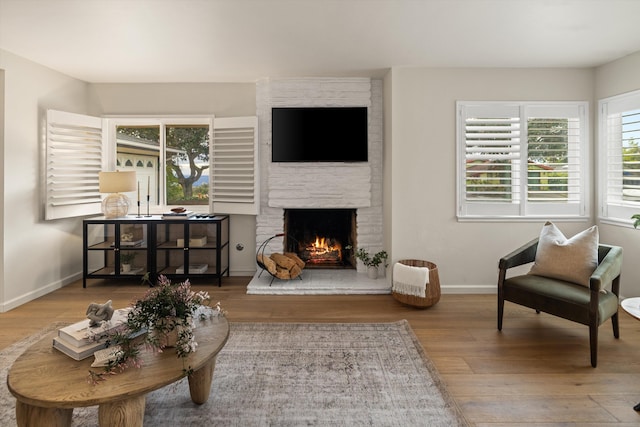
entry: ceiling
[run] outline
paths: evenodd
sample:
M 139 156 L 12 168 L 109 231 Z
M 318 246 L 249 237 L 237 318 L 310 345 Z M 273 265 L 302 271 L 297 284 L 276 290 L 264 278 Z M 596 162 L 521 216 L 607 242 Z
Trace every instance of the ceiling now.
M 393 66 L 424 67 L 595 67 L 640 50 L 640 0 L 0 0 L 0 48 L 87 82 L 247 82 L 266 77 L 359 76 L 380 77 Z

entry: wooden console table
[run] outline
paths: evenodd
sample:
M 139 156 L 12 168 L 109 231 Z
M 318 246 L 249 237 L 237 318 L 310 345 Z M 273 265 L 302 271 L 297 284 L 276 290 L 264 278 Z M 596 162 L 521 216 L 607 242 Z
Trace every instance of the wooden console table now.
M 198 405 L 207 402 L 210 391 L 216 356 L 226 343 L 229 335 L 229 324 L 224 316 L 198 322 L 195 333 L 198 349 L 186 359 L 177 358 L 174 352 L 168 350 L 160 353 L 142 349 L 143 368 L 130 368 L 96 385 L 88 384 L 87 377 L 93 358 L 77 361 L 52 348 L 52 340 L 57 331 L 51 333 L 33 345 L 15 361 L 7 376 L 8 389 L 16 398 L 16 416 L 18 426 L 39 426 L 66 427 L 71 425 L 73 408 L 99 405 L 99 425 L 103 427 L 120 426 L 143 426 L 145 397 L 147 393 L 177 381 L 185 376 L 182 366 L 190 366 L 194 372 L 188 377 L 191 400 Z

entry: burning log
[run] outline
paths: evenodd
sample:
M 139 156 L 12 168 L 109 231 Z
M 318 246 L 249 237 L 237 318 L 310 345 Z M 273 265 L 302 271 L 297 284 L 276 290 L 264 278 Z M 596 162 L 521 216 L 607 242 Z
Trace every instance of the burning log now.
M 342 261 L 342 245 L 331 238 L 328 238 L 316 236 L 315 241 L 310 242 L 303 247 L 301 255 L 312 264 L 323 264 L 338 263 Z
M 329 251 L 321 253 L 304 250 L 302 256 L 308 259 L 310 263 L 315 263 L 338 262 L 341 260 L 341 252 L 338 250 Z

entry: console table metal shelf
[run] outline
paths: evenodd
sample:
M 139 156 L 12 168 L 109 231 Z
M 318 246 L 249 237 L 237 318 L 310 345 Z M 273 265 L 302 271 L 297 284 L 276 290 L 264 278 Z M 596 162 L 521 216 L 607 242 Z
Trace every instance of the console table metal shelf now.
M 145 274 L 150 273 L 150 280 L 155 283 L 159 275 L 181 280 L 188 278 L 216 278 L 220 287 L 223 275 L 229 275 L 229 215 L 202 215 L 185 219 L 164 219 L 160 216 L 140 217 L 131 216 L 112 219 L 103 218 L 87 219 L 83 221 L 83 287 L 86 287 L 87 279 L 123 279 L 137 277 L 141 279 Z M 129 267 L 125 264 L 125 259 L 134 258 Z

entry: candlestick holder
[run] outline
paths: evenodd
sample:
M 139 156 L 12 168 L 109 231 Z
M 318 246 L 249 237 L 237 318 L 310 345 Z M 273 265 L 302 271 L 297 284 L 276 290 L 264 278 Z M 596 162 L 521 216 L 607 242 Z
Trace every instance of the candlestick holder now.
M 138 200 L 137 203 L 137 218 L 141 218 L 142 217 L 140 213 L 140 200 Z
M 146 217 L 151 217 L 150 212 L 149 214 L 150 204 L 150 195 L 147 195 L 147 212 Z

